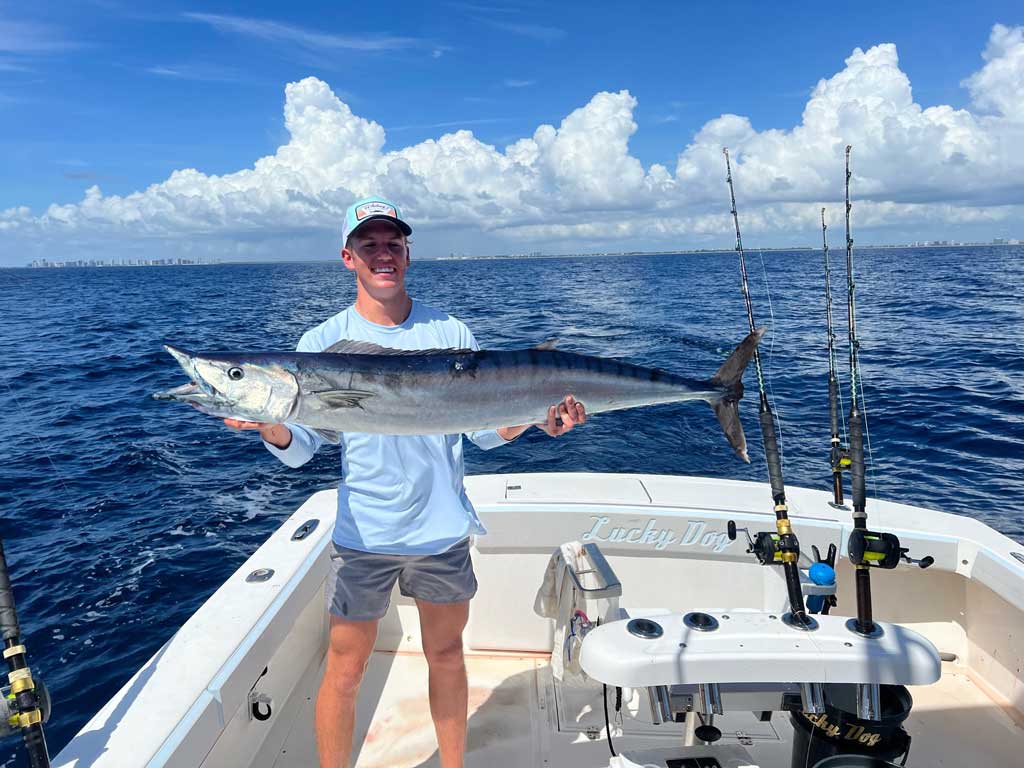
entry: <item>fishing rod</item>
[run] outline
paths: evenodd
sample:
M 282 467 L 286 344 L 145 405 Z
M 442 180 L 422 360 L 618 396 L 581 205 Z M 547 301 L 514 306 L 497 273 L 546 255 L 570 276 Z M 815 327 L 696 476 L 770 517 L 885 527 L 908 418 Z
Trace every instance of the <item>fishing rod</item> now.
M 834 506 L 844 507 L 842 471 L 850 465 L 848 451 L 842 447 L 839 434 L 839 387 L 838 383 L 835 347 L 835 334 L 833 328 L 832 301 L 830 281 L 830 268 L 829 249 L 827 239 L 827 228 L 825 217 L 826 210 L 823 206 L 821 213 L 824 261 L 829 368 L 828 385 L 831 432 L 830 463 L 833 475 L 833 486 Z
M 814 629 L 818 623 L 806 612 L 800 579 L 798 563 L 800 553 L 799 542 L 793 531 L 788 515 L 780 453 L 774 416 L 767 396 L 759 353 L 756 347 L 753 356 L 759 391 L 759 417 L 776 518 L 776 533 L 759 532 L 754 540 L 747 536 L 750 545 L 748 551 L 754 554 L 762 565 L 782 564 L 790 603 L 790 612 L 783 617 L 790 625 L 802 629 Z M 736 235 L 736 250 L 739 256 L 742 285 L 750 333 L 756 332 L 749 290 L 728 149 L 723 148 L 727 169 L 727 182 L 730 194 L 731 209 Z M 737 529 L 733 521 L 728 522 L 729 539 L 735 540 Z
M 851 552 L 854 548 L 854 536 L 859 543 L 863 540 L 867 525 L 865 489 L 865 468 L 863 434 L 863 418 L 858 402 L 858 386 L 857 381 L 859 369 L 859 342 L 856 335 L 855 284 L 853 269 L 853 240 L 851 234 L 850 218 L 851 208 L 849 189 L 851 176 L 850 165 L 851 145 L 847 145 L 845 152 L 845 206 L 848 331 L 849 337 L 850 391 L 851 400 L 849 423 L 849 451 L 854 530 L 851 536 Z M 860 558 L 863 562 L 855 565 L 855 581 L 857 610 L 856 631 L 865 636 L 875 633 L 872 610 L 870 566 L 865 558 Z
M 874 568 L 893 569 L 902 562 L 926 568 L 933 564 L 934 558 L 929 555 L 918 560 L 908 556 L 908 548 L 902 548 L 896 534 L 868 531 L 866 510 L 863 397 L 858 401 L 858 377 L 862 378 L 859 363 L 859 343 L 856 332 L 855 287 L 853 268 L 853 239 L 851 235 L 849 186 L 852 175 L 850 168 L 851 145 L 845 149 L 846 163 L 845 198 L 846 202 L 846 258 L 848 293 L 848 311 L 851 407 L 849 421 L 849 455 L 854 528 L 848 542 L 849 558 L 855 569 L 857 616 L 851 628 L 859 634 L 869 637 L 878 636 L 881 632 L 873 620 L 870 570 Z
M 20 728 L 31 768 L 49 768 L 50 764 L 42 723 L 47 718 L 43 713 L 45 692 L 34 680 L 26 659 L 27 652 L 22 639 L 2 541 L 0 539 L 0 636 L 3 640 L 3 655 L 9 669 L 8 680 L 11 688 L 5 697 L 0 697 L 0 729 L 0 736 Z
M 853 146 L 847 145 L 845 151 L 845 205 L 850 383 L 849 452 L 854 527 L 848 541 L 848 557 L 855 570 L 855 583 L 857 616 L 846 623 L 848 629 L 866 638 L 875 639 L 883 635 L 882 629 L 873 621 L 871 585 L 871 568 L 879 568 L 889 570 L 897 567 L 901 562 L 926 568 L 933 564 L 935 558 L 928 556 L 918 559 L 910 557 L 907 548 L 901 547 L 899 538 L 892 533 L 868 531 L 866 509 L 863 396 L 858 403 L 859 347 L 856 330 L 855 285 L 853 266 L 853 239 L 851 235 L 850 217 L 852 206 L 850 202 L 850 156 Z M 882 717 L 881 685 L 863 683 L 856 686 L 856 709 L 859 718 L 875 721 Z

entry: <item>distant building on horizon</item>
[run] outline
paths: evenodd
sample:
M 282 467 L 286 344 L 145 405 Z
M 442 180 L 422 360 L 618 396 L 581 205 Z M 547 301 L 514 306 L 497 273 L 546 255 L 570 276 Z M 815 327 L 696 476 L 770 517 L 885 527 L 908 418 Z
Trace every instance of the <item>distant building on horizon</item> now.
M 95 268 L 118 267 L 148 267 L 171 266 L 185 266 L 219 264 L 222 260 L 206 258 L 194 259 L 180 257 L 174 258 L 152 259 L 89 260 L 50 261 L 44 258 L 33 260 L 27 267 L 32 268 Z

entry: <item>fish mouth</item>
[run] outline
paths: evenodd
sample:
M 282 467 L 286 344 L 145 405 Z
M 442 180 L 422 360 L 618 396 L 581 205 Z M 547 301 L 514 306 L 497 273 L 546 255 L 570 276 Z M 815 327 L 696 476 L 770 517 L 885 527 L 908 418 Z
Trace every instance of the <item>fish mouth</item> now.
M 153 393 L 152 398 L 156 400 L 167 401 L 183 401 L 187 402 L 195 399 L 199 396 L 204 396 L 207 394 L 201 389 L 197 383 L 193 381 L 187 384 L 165 391 Z
M 185 350 L 177 348 L 168 344 L 164 344 L 165 350 L 172 355 L 184 371 L 190 378 L 190 382 L 168 390 L 154 393 L 151 398 L 160 401 L 172 401 L 188 403 L 201 410 L 209 412 L 215 409 L 229 408 L 235 405 L 234 401 L 227 398 L 199 374 L 193 361 L 195 355 Z

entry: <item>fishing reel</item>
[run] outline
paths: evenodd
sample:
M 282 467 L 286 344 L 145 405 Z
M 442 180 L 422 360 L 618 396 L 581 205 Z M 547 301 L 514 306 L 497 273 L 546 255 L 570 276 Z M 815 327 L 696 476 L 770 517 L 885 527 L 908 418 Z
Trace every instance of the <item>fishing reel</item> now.
M 0 738 L 18 733 L 21 727 L 18 708 L 15 702 L 15 696 L 11 692 L 11 686 L 0 687 Z M 44 683 L 38 679 L 34 679 L 35 691 L 38 698 L 43 723 L 49 720 L 51 708 L 51 700 L 49 692 Z
M 834 443 L 830 452 L 830 464 L 833 472 L 839 472 L 849 470 L 852 464 L 849 448 L 840 445 L 836 442 Z
M 785 561 L 796 562 L 799 556 L 799 543 L 796 535 L 789 531 L 785 533 L 766 531 L 758 532 L 753 539 L 747 528 L 737 528 L 735 521 L 730 520 L 727 524 L 727 535 L 730 540 L 736 540 L 738 531 L 743 531 L 748 541 L 748 547 L 747 552 L 753 554 L 761 565 L 782 565 Z
M 901 547 L 899 538 L 895 534 L 870 531 L 865 529 L 853 529 L 848 542 L 848 556 L 852 565 L 884 569 L 894 569 L 902 562 L 911 565 L 916 565 L 923 569 L 927 568 L 934 563 L 934 558 L 929 556 L 919 559 L 912 558 L 908 554 L 909 549 Z

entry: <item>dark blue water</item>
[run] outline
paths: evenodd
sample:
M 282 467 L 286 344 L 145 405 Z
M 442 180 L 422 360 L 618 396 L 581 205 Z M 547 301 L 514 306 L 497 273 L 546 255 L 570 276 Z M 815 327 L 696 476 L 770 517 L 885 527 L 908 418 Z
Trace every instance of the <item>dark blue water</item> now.
M 160 346 L 165 339 L 198 349 L 292 349 L 302 332 L 353 301 L 353 278 L 338 262 L 162 268 L 0 271 L 0 430 L 4 455 L 0 481 L 0 523 L 33 666 L 50 686 L 57 704 L 47 734 L 54 755 L 126 680 L 309 494 L 337 483 L 336 452 L 327 449 L 299 471 L 273 460 L 252 433 L 236 433 L 184 406 L 151 401 L 148 393 L 183 383 L 181 371 Z M 868 493 L 974 517 L 1024 542 L 1024 295 L 1024 249 L 978 248 L 858 252 L 858 319 L 874 464 Z M 415 262 L 408 275 L 411 293 L 465 320 L 485 348 L 515 348 L 557 336 L 566 350 L 610 356 L 702 377 L 713 372 L 747 330 L 735 256 L 719 255 Z M 734 458 L 708 408 L 696 402 L 596 416 L 585 426 L 556 441 L 534 431 L 511 445 L 485 453 L 466 442 L 469 472 L 598 471 L 686 474 L 765 480 L 754 396 L 745 400 L 744 421 L 755 463 L 747 467 Z M 772 327 L 762 353 L 782 423 L 787 483 L 826 489 L 830 485 L 822 259 L 817 252 L 768 253 L 748 253 L 756 318 Z M 834 263 L 837 334 L 845 345 L 845 273 L 839 253 Z M 0 745 L 0 765 L 16 765 L 15 743 Z M 771 285 L 772 321 L 763 275 Z

